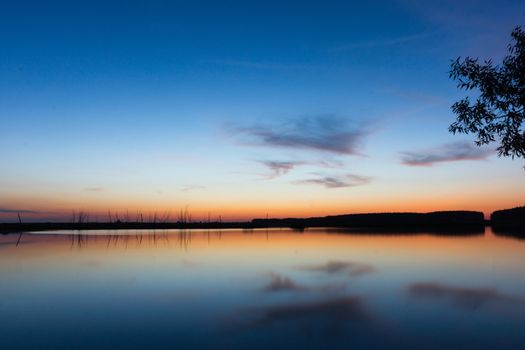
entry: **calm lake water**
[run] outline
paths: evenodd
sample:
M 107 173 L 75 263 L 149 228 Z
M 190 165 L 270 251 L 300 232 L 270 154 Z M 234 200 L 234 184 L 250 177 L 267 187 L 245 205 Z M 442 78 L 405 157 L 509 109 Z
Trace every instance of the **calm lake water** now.
M 81 235 L 76 232 L 58 232 L 0 236 L 0 349 L 385 349 L 525 349 L 525 240 L 495 235 L 488 227 L 483 233 L 465 235 L 443 235 L 427 233 L 369 234 L 330 229 L 312 229 L 300 232 L 290 230 L 132 231 L 91 231 Z

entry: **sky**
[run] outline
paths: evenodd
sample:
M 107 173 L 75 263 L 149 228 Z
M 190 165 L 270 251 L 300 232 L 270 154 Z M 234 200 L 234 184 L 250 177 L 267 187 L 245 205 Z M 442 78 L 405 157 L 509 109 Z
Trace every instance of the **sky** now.
M 0 221 L 15 220 L 18 212 L 24 220 L 63 220 L 76 211 L 89 212 L 92 220 L 105 220 L 108 211 L 114 213 L 174 215 L 186 207 L 194 219 L 220 216 L 224 220 L 243 220 L 258 217 L 301 217 L 363 212 L 424 211 L 466 209 L 486 212 L 525 204 L 525 160 L 498 158 L 493 146 L 475 147 L 473 135 L 451 135 L 447 128 L 455 119 L 450 106 L 465 95 L 448 76 L 452 59 L 468 56 L 499 60 L 505 56 L 513 27 L 525 23 L 525 6 L 522 1 L 140 1 L 41 2 L 0 0 Z

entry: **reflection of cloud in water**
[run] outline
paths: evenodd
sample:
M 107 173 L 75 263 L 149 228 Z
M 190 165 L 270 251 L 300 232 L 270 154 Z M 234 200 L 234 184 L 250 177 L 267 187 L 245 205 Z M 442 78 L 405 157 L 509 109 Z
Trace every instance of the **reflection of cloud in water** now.
M 375 268 L 371 265 L 362 263 L 355 262 L 339 261 L 330 261 L 326 263 L 318 265 L 302 266 L 298 268 L 305 271 L 322 272 L 329 274 L 338 274 L 342 273 L 347 274 L 351 276 L 358 276 L 374 272 Z
M 347 349 L 351 347 L 358 349 L 382 349 L 398 345 L 383 322 L 370 313 L 363 299 L 355 294 L 346 296 L 328 297 L 313 300 L 293 301 L 257 307 L 239 309 L 225 321 L 223 330 L 230 333 L 223 339 L 229 339 L 229 345 L 236 345 L 243 344 L 242 348 L 259 349 L 271 348 L 276 349 Z M 231 349 L 239 346 L 230 346 Z
M 263 292 L 309 292 L 332 293 L 339 293 L 344 291 L 347 289 L 347 285 L 345 283 L 339 284 L 326 284 L 315 286 L 305 286 L 297 283 L 289 277 L 278 274 L 279 273 L 270 272 L 268 275 L 270 279 L 269 281 L 262 289 Z
M 343 297 L 343 298 L 313 302 L 296 303 L 273 306 L 263 309 L 256 323 L 261 325 L 272 324 L 276 322 L 305 320 L 317 322 L 322 321 L 332 323 L 366 321 L 371 318 L 366 311 L 360 298 L 356 297 Z
M 475 310 L 489 304 L 523 304 L 525 299 L 507 295 L 500 292 L 496 289 L 492 288 L 475 288 L 444 285 L 437 283 L 416 283 L 408 287 L 409 294 L 416 297 L 444 300 L 458 307 L 469 310 Z
M 270 281 L 263 289 L 263 291 L 269 292 L 292 291 L 302 291 L 306 290 L 306 287 L 296 284 L 291 278 L 274 273 L 269 273 Z
M 230 325 L 234 329 L 245 328 L 253 330 L 272 329 L 281 331 L 302 332 L 306 330 L 314 330 L 323 334 L 327 333 L 343 335 L 355 328 L 364 326 L 368 327 L 373 318 L 366 309 L 361 298 L 356 296 L 345 296 L 314 301 L 293 302 L 284 304 L 270 305 L 265 307 L 244 309 L 238 310 L 231 321 Z

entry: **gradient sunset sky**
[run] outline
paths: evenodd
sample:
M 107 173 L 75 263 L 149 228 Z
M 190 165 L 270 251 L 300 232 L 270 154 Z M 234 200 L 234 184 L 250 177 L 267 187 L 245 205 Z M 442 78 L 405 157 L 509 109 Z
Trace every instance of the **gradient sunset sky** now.
M 68 218 L 72 210 L 90 212 L 102 218 L 107 211 L 175 213 L 186 206 L 196 219 L 210 216 L 230 220 L 264 217 L 312 216 L 342 213 L 460 209 L 491 211 L 525 204 L 525 161 L 498 158 L 493 147 L 478 148 L 473 144 L 474 136 L 449 134 L 448 126 L 455 118 L 449 107 L 464 95 L 448 77 L 451 59 L 467 55 L 499 61 L 505 55 L 513 27 L 525 23 L 524 1 L 130 1 L 0 1 L 0 155 L 0 220 L 14 220 L 18 211 L 24 218 L 44 220 Z

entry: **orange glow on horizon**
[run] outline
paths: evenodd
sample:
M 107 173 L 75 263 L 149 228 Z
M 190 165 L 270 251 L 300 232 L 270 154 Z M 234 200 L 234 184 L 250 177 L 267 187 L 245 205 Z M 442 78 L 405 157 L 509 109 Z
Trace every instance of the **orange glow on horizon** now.
M 523 205 L 522 200 L 496 199 L 492 201 L 482 200 L 472 203 L 465 199 L 459 198 L 455 201 L 448 199 L 435 199 L 424 201 L 417 199 L 407 199 L 400 201 L 389 200 L 383 202 L 379 205 L 375 202 L 327 202 L 311 204 L 291 201 L 277 201 L 271 205 L 266 205 L 262 202 L 248 202 L 240 204 L 233 203 L 209 205 L 196 203 L 180 206 L 149 202 L 135 203 L 114 203 L 110 205 L 98 202 L 92 203 L 65 204 L 33 203 L 33 205 L 21 203 L 13 207 L 30 208 L 30 211 L 20 211 L 22 219 L 52 220 L 72 220 L 73 213 L 81 212 L 89 215 L 89 221 L 107 221 L 110 214 L 113 219 L 134 221 L 141 217 L 145 221 L 150 221 L 155 217 L 161 221 L 177 221 L 182 211 L 190 215 L 192 221 L 218 221 L 244 221 L 256 218 L 281 218 L 294 217 L 299 218 L 362 213 L 399 212 L 426 212 L 448 210 L 463 210 L 482 211 L 487 219 L 493 211 Z M 17 211 L 0 213 L 0 220 L 17 220 Z

